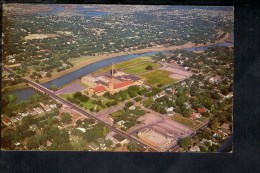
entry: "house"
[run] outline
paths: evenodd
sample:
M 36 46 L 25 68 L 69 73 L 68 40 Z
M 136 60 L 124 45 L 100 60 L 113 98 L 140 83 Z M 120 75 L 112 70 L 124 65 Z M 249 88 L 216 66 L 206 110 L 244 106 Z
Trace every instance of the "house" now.
M 190 109 L 188 108 L 191 108 L 191 104 L 187 102 L 184 103 L 184 106 L 185 104 L 186 108 Z
M 47 112 L 50 112 L 52 110 L 50 106 L 49 105 L 45 105 L 42 103 L 39 104 L 43 107 L 42 108 Z
M 6 125 L 8 126 L 9 125 L 12 123 L 8 117 L 7 116 L 3 116 L 2 118 L 2 122 Z
M 36 129 L 36 125 L 34 124 L 30 126 L 29 125 L 29 129 L 33 130 L 34 132 Z
M 229 130 L 231 128 L 228 126 L 231 126 L 227 123 L 223 123 L 225 124 L 221 125 L 221 129 L 222 128 Z
M 33 116 L 37 115 L 37 113 L 34 109 L 34 111 L 30 111 L 30 114 Z
M 20 142 L 15 142 L 14 144 L 15 146 L 19 146 L 20 144 Z
M 24 117 L 25 117 L 29 115 L 29 112 L 25 112 L 27 113 L 22 113 L 21 116 Z
M 106 149 L 106 144 L 104 139 L 100 138 L 97 140 L 99 144 L 101 149 L 104 150 Z
M 212 145 L 212 141 L 210 140 L 206 140 L 208 139 L 203 138 L 201 142 L 205 144 L 205 142 L 208 142 L 211 147 Z
M 230 130 L 224 128 L 220 128 L 222 129 L 219 129 L 219 132 L 223 134 L 224 136 L 228 136 L 230 134 Z
M 169 107 L 169 109 L 168 107 L 166 111 L 169 112 L 174 110 L 174 107 Z
M 189 151 L 194 152 L 200 152 L 200 150 L 199 146 L 193 146 L 191 147 L 190 147 Z
M 88 146 L 89 148 L 95 151 L 96 151 L 100 148 L 93 142 L 91 142 Z
M 48 105 L 46 105 L 44 109 L 45 109 L 46 112 L 49 112 L 53 109 Z
M 19 116 L 19 115 L 15 117 L 19 122 L 22 118 L 22 116 Z
M 57 105 L 55 104 L 50 104 L 50 108 L 55 109 L 53 108 L 57 108 Z
M 135 110 L 135 106 L 133 105 L 129 107 L 129 110 Z
M 47 141 L 47 147 L 51 146 L 52 144 L 52 142 L 48 140 Z
M 217 131 L 217 132 L 214 133 L 213 136 L 215 138 L 223 137 L 221 133 Z
M 211 77 L 209 80 L 209 82 L 214 83 L 216 83 L 220 81 L 221 77 L 219 76 L 214 76 L 216 77 Z
M 194 120 L 201 117 L 201 114 L 193 112 L 190 116 L 190 118 Z
M 153 99 L 154 100 L 158 99 L 159 98 L 163 97 L 163 95 L 162 94 L 158 94 L 154 96 Z
M 87 129 L 83 128 L 78 127 L 77 129 L 85 133 L 87 131 L 85 130 Z
M 212 140 L 208 140 L 203 138 L 202 141 L 202 143 L 208 142 L 210 146 L 214 145 L 218 145 L 218 142 L 217 144 L 214 138 L 212 142 Z
M 205 113 L 207 110 L 204 108 L 198 108 L 198 112 L 201 113 Z
M 124 123 L 125 125 L 125 121 L 121 120 L 116 123 L 121 127 L 124 127 L 125 129 Z
M 122 136 L 118 134 L 117 134 L 113 136 L 114 139 L 118 141 L 121 145 L 123 145 L 129 142 L 127 139 Z
M 168 116 L 170 116 L 174 115 L 175 112 L 173 110 L 175 109 L 172 107 L 169 108 L 168 107 L 166 111 Z
M 13 124 L 14 123 L 18 120 L 13 117 L 11 117 L 10 120 Z
M 230 126 L 228 123 L 224 123 L 224 125 L 223 123 L 218 131 L 220 133 L 221 133 L 224 137 L 229 135 L 231 133 L 230 129 L 229 125 Z
M 43 114 L 44 112 L 41 108 L 37 107 L 38 108 L 34 108 L 34 111 L 38 114 Z

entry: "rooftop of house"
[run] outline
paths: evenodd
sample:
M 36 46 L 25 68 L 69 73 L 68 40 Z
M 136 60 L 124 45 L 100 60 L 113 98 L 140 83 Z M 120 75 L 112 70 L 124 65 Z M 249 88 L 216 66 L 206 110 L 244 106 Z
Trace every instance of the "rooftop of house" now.
M 10 123 L 11 122 L 9 118 L 5 116 L 3 116 L 2 121 L 7 124 L 8 123 Z
M 98 149 L 99 147 L 93 142 L 88 145 L 91 149 Z
M 229 124 L 225 123 L 222 125 L 221 124 L 221 128 L 228 129 L 230 128 Z
M 222 127 L 219 131 L 225 134 L 229 134 L 231 132 L 227 129 L 223 128 Z
M 127 80 L 129 81 L 125 81 L 114 85 L 114 87 L 115 89 L 124 87 L 132 84 L 134 82 L 131 80 Z
M 202 113 L 202 112 L 206 112 L 206 109 L 204 108 L 198 108 L 198 111 Z
M 118 134 L 117 134 L 113 136 L 115 139 L 121 142 L 122 141 L 126 139 L 122 136 Z
M 102 85 L 98 85 L 100 86 L 97 86 L 93 88 L 94 92 L 102 92 L 106 90 L 106 88 Z

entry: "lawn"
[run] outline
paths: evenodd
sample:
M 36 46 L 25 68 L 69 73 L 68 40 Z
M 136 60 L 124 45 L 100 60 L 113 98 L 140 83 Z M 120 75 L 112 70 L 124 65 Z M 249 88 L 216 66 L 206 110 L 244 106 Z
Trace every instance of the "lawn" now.
M 73 93 L 70 93 L 66 94 L 62 94 L 58 95 L 65 99 L 69 97 L 73 98 L 71 97 L 73 97 Z
M 92 102 L 92 100 L 90 99 L 86 102 L 81 102 L 81 103 L 85 108 L 89 110 L 90 108 L 94 108 L 95 106 Z M 69 98 L 67 97 L 73 98 L 73 94 L 75 93 L 70 93 L 68 94 L 60 94 L 61 97 L 65 99 Z
M 196 119 L 197 120 L 204 123 L 208 121 L 209 119 L 206 117 L 201 116 L 200 118 Z
M 121 68 L 123 69 L 130 66 L 135 66 L 135 64 L 144 63 L 152 63 L 151 60 L 151 58 L 147 57 L 139 57 L 141 58 L 137 58 L 130 60 L 118 63 L 117 63 L 114 65 L 115 69 L 119 69 Z M 96 74 L 108 71 L 110 68 L 111 70 L 111 66 L 109 66 L 104 68 L 103 68 L 95 72 L 94 73 Z
M 82 57 L 74 58 L 69 60 L 73 65 L 77 65 L 87 61 L 91 61 L 90 62 L 96 58 L 98 57 L 94 56 L 80 56 Z
M 173 116 L 172 117 L 173 120 L 189 127 L 194 128 L 197 126 L 201 124 L 202 123 L 197 122 L 199 121 L 194 121 L 190 119 L 184 117 L 178 114 L 177 114 Z
M 155 63 L 147 61 L 145 62 L 136 64 L 132 66 L 128 66 L 128 67 L 121 69 L 125 72 L 131 74 L 136 74 L 144 72 L 146 72 L 148 71 L 144 69 L 149 65 L 150 65 L 154 68 L 158 68 L 160 65 L 157 63 Z
M 144 81 L 153 86 L 157 86 L 158 84 L 162 84 L 163 86 L 169 84 L 170 84 L 176 81 L 177 80 L 170 77 L 171 72 L 163 70 L 161 70 L 157 69 L 147 73 L 142 74 L 138 75 L 146 80 Z
M 96 106 L 91 102 L 93 101 L 89 100 L 86 102 L 81 102 L 86 109 L 87 107 L 88 111 L 90 108 L 94 108 Z

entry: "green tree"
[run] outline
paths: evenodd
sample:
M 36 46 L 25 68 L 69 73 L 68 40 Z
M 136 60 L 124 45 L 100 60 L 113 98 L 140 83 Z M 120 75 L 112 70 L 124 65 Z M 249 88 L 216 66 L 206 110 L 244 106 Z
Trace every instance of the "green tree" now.
M 135 152 L 137 149 L 136 145 L 132 143 L 129 143 L 128 147 L 127 145 L 127 149 L 131 152 Z
M 78 126 L 81 126 L 82 124 L 82 122 L 79 118 L 76 122 L 77 127 Z
M 130 107 L 134 105 L 134 103 L 130 101 L 126 103 L 125 102 L 125 106 Z
M 191 144 L 191 138 L 189 137 L 185 137 L 187 138 L 183 138 L 183 139 L 179 141 L 179 145 L 184 149 L 187 150 L 188 148 Z
M 72 115 L 71 117 L 70 113 L 66 112 L 63 112 L 61 118 L 61 122 L 64 124 L 68 124 L 72 122 Z
M 78 99 L 79 99 L 80 96 L 81 98 L 82 94 L 82 93 L 78 91 L 73 94 L 73 98 Z
M 160 83 L 160 84 L 157 85 L 158 88 L 159 86 L 159 88 L 163 86 L 164 85 Z
M 18 97 L 14 94 L 8 94 L 7 97 L 8 102 L 10 103 L 14 103 L 17 99 Z
M 57 86 L 53 84 L 54 85 L 51 85 L 50 89 L 54 91 L 58 90 L 58 87 Z
M 145 70 L 153 70 L 153 67 L 151 65 L 147 65 L 149 66 L 145 67 Z
M 46 77 L 52 77 L 52 74 L 49 72 L 47 72 L 46 75 Z
M 39 146 L 39 140 L 38 140 L 35 138 L 30 138 L 27 143 L 26 145 L 27 149 L 32 150 L 33 149 L 37 149 Z
M 69 151 L 73 150 L 73 147 L 71 143 L 64 143 L 60 145 L 59 149 L 63 151 Z

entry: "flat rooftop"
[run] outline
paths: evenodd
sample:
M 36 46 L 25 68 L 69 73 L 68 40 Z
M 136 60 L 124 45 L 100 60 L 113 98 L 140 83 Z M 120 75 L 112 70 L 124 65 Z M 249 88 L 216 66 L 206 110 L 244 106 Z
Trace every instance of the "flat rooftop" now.
M 154 146 L 158 147 L 158 146 L 160 147 L 166 144 L 171 140 L 167 138 L 163 135 L 151 129 L 147 129 L 143 131 L 138 134 L 139 138 L 140 138 L 146 142 Z

